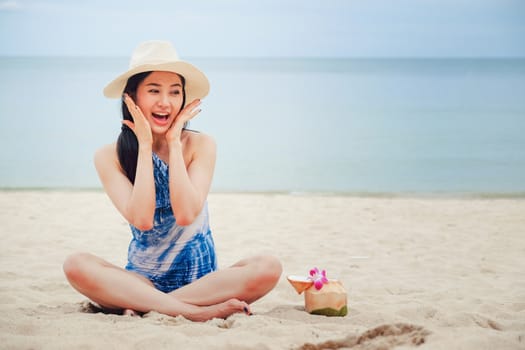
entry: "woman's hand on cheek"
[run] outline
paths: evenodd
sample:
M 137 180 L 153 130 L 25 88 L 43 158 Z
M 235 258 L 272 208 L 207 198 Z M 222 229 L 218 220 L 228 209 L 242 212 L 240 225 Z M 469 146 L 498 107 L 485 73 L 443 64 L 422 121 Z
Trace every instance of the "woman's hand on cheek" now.
M 199 108 L 201 103 L 200 99 L 196 99 L 189 104 L 183 109 L 179 113 L 174 120 L 170 128 L 166 134 L 167 141 L 171 144 L 173 142 L 180 141 L 181 134 L 185 123 L 194 118 L 196 115 L 200 113 L 201 109 Z
M 147 120 L 140 109 L 131 98 L 128 94 L 124 94 L 123 99 L 132 117 L 133 122 L 128 120 L 123 120 L 122 123 L 129 127 L 133 131 L 137 138 L 139 144 L 152 144 L 152 135 L 151 128 Z

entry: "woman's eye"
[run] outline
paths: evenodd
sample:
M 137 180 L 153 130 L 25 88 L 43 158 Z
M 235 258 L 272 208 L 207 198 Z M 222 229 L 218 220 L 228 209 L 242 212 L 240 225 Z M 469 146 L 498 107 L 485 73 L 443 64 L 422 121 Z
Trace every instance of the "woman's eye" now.
M 173 95 L 179 95 L 180 93 L 180 91 L 179 90 L 176 90 L 171 92 Z
M 151 89 L 147 91 L 150 93 L 157 93 L 160 91 L 156 89 Z

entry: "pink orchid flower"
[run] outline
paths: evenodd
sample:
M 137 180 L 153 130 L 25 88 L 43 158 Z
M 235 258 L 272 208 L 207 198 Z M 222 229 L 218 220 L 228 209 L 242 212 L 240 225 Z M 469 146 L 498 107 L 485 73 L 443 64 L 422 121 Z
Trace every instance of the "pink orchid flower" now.
M 328 280 L 326 276 L 326 271 L 324 270 L 320 271 L 317 267 L 315 267 L 309 271 L 310 275 L 308 278 L 314 282 L 314 285 L 317 290 L 320 290 L 323 286 L 324 284 L 328 283 Z

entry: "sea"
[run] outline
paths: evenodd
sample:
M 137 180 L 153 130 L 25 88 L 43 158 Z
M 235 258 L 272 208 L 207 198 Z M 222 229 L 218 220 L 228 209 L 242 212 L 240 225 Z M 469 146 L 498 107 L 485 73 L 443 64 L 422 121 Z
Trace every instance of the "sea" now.
M 204 99 L 200 115 L 190 123 L 190 128 L 214 136 L 218 146 L 217 162 L 211 192 L 249 192 L 355 194 L 433 194 L 525 195 L 525 59 L 461 58 L 201 58 L 187 59 L 206 72 L 211 84 L 210 95 Z M 102 145 L 114 142 L 120 130 L 120 101 L 105 98 L 101 92 L 105 84 L 127 69 L 128 57 L 0 57 L 0 189 L 101 189 L 100 183 L 93 165 L 93 154 Z

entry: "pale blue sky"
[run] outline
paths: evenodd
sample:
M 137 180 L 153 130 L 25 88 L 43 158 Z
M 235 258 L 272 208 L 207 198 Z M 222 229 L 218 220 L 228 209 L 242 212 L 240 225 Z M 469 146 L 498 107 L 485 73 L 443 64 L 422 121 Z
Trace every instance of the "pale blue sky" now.
M 0 0 L 0 55 L 67 55 L 128 56 L 139 41 L 151 39 L 167 39 L 173 41 L 182 57 L 244 56 L 343 57 L 476 57 L 480 56 L 503 57 L 525 56 L 525 0 L 327 0 L 319 1 L 297 0 L 267 0 L 263 1 L 217 0 L 110 1 L 106 0 L 77 1 L 63 0 Z

